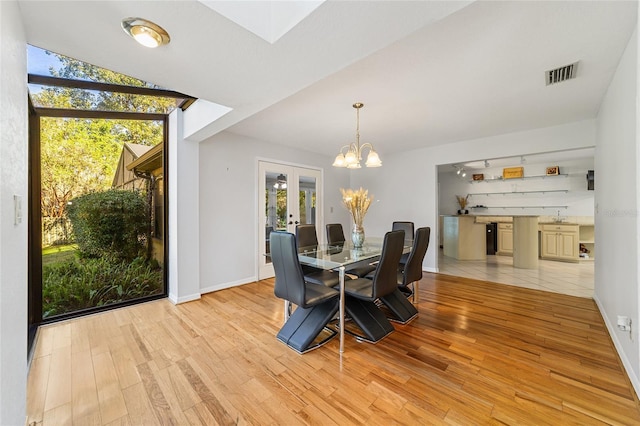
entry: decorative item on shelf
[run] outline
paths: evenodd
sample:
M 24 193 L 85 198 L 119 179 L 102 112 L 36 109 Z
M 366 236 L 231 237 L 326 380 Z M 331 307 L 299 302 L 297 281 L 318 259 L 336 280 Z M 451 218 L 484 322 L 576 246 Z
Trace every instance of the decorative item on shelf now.
M 364 242 L 365 236 L 363 225 L 364 218 L 372 201 L 373 197 L 369 197 L 368 190 L 364 190 L 362 187 L 357 190 L 347 189 L 341 189 L 343 204 L 350 213 L 352 217 L 354 224 L 352 232 L 352 241 L 355 248 L 361 248 Z
M 484 180 L 484 174 L 473 174 L 472 176 L 472 180 L 475 181 L 480 181 Z
M 466 208 L 468 201 L 469 195 L 463 196 L 465 197 L 456 195 L 456 198 L 460 208 L 458 211 L 458 214 L 468 214 L 469 212 Z
M 516 167 L 504 168 L 502 178 L 505 179 L 521 178 L 524 177 L 524 167 L 520 166 L 521 167 Z
M 357 113 L 356 138 L 355 143 L 351 143 L 342 147 L 339 152 L 334 161 L 333 166 L 338 167 L 354 168 L 356 169 L 361 168 L 362 153 L 365 148 L 370 149 L 365 163 L 366 167 L 380 167 L 382 163 L 377 153 L 371 144 L 369 143 L 360 144 L 359 123 L 359 111 L 365 104 L 358 102 L 353 104 L 353 108 L 355 108 Z M 342 152 L 346 149 L 346 153 Z
M 547 167 L 546 170 L 546 175 L 560 175 L 559 166 L 553 166 L 551 167 Z

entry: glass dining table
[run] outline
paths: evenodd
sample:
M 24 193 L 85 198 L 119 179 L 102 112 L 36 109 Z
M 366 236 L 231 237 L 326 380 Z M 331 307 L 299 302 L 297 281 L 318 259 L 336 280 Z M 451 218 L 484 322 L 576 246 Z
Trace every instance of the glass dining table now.
M 344 337 L 345 297 L 344 289 L 345 277 L 345 272 L 348 267 L 354 267 L 360 264 L 368 264 L 378 260 L 382 252 L 383 242 L 384 238 L 374 237 L 367 237 L 361 248 L 354 248 L 352 241 L 346 241 L 342 244 L 322 245 L 307 247 L 298 247 L 298 254 L 299 262 L 303 265 L 307 265 L 326 270 L 333 270 L 339 272 L 339 289 L 340 293 L 339 306 L 339 327 L 340 353 L 344 353 Z M 406 253 L 410 252 L 412 245 L 412 240 L 405 240 L 403 252 Z

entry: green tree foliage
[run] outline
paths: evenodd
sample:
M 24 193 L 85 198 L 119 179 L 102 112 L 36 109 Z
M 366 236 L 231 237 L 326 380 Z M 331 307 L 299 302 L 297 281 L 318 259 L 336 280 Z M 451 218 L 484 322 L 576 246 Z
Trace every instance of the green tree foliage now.
M 117 164 L 124 142 L 153 146 L 162 142 L 163 129 L 162 122 L 146 120 L 116 120 L 60 118 L 46 118 L 41 121 L 41 181 L 42 189 L 41 204 L 43 217 L 63 217 L 68 201 L 73 198 L 91 192 L 104 190 L 111 187 Z M 36 105 L 54 108 L 92 110 L 141 112 L 169 112 L 175 103 L 173 99 L 105 92 L 95 92 L 79 89 L 59 87 L 47 87 L 32 96 Z M 60 70 L 50 69 L 51 76 L 73 79 L 96 81 L 131 86 L 154 87 L 146 82 L 60 55 L 56 55 L 62 63 Z
M 85 257 L 113 257 L 126 260 L 132 260 L 143 253 L 145 237 L 148 226 L 148 220 L 145 197 L 137 191 L 112 189 L 107 191 L 90 193 L 73 199 L 67 210 L 74 229 L 76 239 L 81 255 Z

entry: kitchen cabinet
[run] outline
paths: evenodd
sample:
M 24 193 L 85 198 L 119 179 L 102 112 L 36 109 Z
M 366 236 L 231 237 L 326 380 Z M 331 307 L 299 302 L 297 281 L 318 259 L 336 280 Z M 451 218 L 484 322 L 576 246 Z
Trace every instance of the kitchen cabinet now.
M 513 255 L 513 223 L 498 223 L 498 246 L 497 255 Z
M 541 226 L 541 257 L 544 259 L 549 259 L 578 262 L 579 258 L 579 225 L 560 224 L 556 225 L 546 224 Z
M 593 260 L 595 257 L 595 238 L 594 225 L 580 225 L 579 232 L 579 241 L 580 245 L 584 246 L 589 253 L 584 254 L 580 254 L 580 260 Z

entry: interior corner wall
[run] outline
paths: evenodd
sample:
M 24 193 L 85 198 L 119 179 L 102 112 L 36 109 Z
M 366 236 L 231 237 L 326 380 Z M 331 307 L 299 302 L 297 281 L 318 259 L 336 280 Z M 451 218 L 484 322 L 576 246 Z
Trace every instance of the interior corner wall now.
M 184 140 L 182 136 L 183 112 L 179 108 L 169 115 L 168 161 L 169 165 L 167 178 L 168 186 L 168 258 L 168 297 L 174 303 L 182 303 L 200 298 L 199 236 L 199 176 L 198 143 Z
M 529 155 L 538 153 L 577 149 L 595 146 L 595 120 L 586 120 L 561 125 L 446 144 L 389 155 L 382 154 L 383 166 L 379 169 L 361 169 L 352 173 L 352 188 L 361 186 L 370 190 L 375 196 L 375 201 L 370 208 L 364 222 L 365 232 L 380 235 L 389 230 L 393 221 L 404 220 L 413 221 L 417 227 L 428 226 L 432 229 L 430 245 L 422 267 L 428 271 L 437 272 L 438 224 L 438 185 L 437 166 L 443 164 L 451 164 L 495 158 Z
M 595 153 L 595 237 L 598 253 L 595 262 L 595 298 L 620 356 L 636 392 L 640 395 L 639 306 L 639 235 L 640 231 L 639 204 L 639 173 L 640 167 L 638 155 L 638 34 L 636 29 L 623 55 L 601 105 L 597 120 L 597 141 Z M 617 316 L 626 316 L 632 320 L 632 332 L 620 331 L 617 327 Z
M 27 340 L 27 221 L 28 215 L 27 172 L 28 143 L 26 65 L 26 40 L 17 1 L 1 1 L 0 6 L 0 231 L 0 425 L 15 425 L 24 424 L 26 420 Z M 14 215 L 14 196 L 21 197 L 22 221 L 15 224 Z
M 257 277 L 258 230 L 257 209 L 257 168 L 258 160 L 262 160 L 323 169 L 324 223 L 340 223 L 349 227 L 349 215 L 342 207 L 339 188 L 349 186 L 349 171 L 345 169 L 336 169 L 331 166 L 333 159 L 305 151 L 237 135 L 227 132 L 222 132 L 200 143 L 199 159 L 200 163 L 200 262 L 201 292 L 208 292 L 255 281 Z

